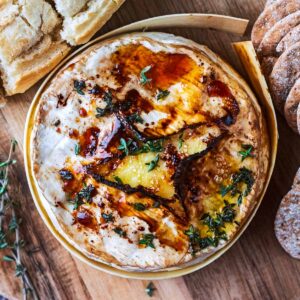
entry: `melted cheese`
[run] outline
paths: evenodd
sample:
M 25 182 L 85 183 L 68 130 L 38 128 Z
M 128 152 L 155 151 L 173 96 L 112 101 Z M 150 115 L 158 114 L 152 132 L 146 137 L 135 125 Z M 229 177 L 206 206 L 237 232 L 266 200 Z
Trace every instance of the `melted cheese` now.
M 242 223 L 260 189 L 255 182 L 249 195 L 244 196 L 241 205 L 237 205 L 238 194 L 220 195 L 220 186 L 232 184 L 232 177 L 240 168 L 245 167 L 253 172 L 254 179 L 261 178 L 260 168 L 262 145 L 262 125 L 255 101 L 242 86 L 236 74 L 229 74 L 227 66 L 206 48 L 180 38 L 165 34 L 148 34 L 144 33 L 124 36 L 95 46 L 77 58 L 57 74 L 42 96 L 39 114 L 36 120 L 33 155 L 36 179 L 45 197 L 50 202 L 51 212 L 58 221 L 57 225 L 64 235 L 79 249 L 92 258 L 124 268 L 143 270 L 155 270 L 177 265 L 192 260 L 191 241 L 186 231 L 193 225 L 199 232 L 201 238 L 214 236 L 200 218 L 207 212 L 214 217 L 223 212 L 225 200 L 235 205 L 235 220 Z M 135 140 L 139 148 L 149 140 L 163 138 L 163 151 L 124 155 L 119 148 L 121 138 Z M 236 223 L 226 221 L 223 229 L 229 240 L 237 230 Z M 253 156 L 242 161 L 240 152 L 244 144 L 253 146 Z M 180 186 L 176 184 L 177 161 L 185 161 L 180 170 Z M 141 73 L 146 66 L 152 66 L 145 74 L 149 81 L 145 85 L 141 80 Z M 148 172 L 149 164 L 157 154 L 160 158 L 154 169 Z M 211 246 L 197 252 L 196 256 L 219 249 Z M 131 121 L 130 116 L 137 114 L 142 118 L 142 122 Z M 169 91 L 162 99 L 158 99 L 157 94 L 162 91 Z M 79 88 L 75 86 L 75 81 L 85 83 Z M 201 157 L 195 160 L 194 157 L 200 153 Z M 167 152 L 168 146 L 174 150 Z M 86 190 L 92 187 L 89 195 Z M 98 116 L 100 110 L 104 115 Z M 172 160 L 175 165 L 169 166 Z M 226 243 L 221 240 L 219 245 Z

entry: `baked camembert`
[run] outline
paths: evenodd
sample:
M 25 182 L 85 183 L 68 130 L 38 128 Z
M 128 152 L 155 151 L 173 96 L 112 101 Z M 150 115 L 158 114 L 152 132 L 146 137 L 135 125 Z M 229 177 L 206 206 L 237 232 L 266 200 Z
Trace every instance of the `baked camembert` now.
M 225 245 L 239 229 L 255 205 L 264 185 L 269 159 L 269 148 L 264 120 L 258 103 L 247 85 L 232 68 L 206 47 L 186 39 L 163 33 L 133 33 L 98 43 L 75 58 L 55 75 L 41 97 L 36 117 L 32 146 L 33 170 L 40 190 L 49 205 L 48 214 L 64 237 L 78 249 L 90 258 L 128 270 L 157 270 L 199 261 Z

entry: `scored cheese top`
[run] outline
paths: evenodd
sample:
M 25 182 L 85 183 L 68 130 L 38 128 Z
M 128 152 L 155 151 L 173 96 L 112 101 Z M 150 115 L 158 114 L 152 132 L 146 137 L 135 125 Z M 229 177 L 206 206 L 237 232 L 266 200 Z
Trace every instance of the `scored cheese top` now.
M 75 58 L 54 77 L 41 98 L 35 124 L 32 152 L 35 177 L 43 195 L 50 205 L 48 215 L 56 221 L 58 229 L 74 246 L 91 258 L 129 270 L 157 270 L 185 263 L 214 252 L 229 241 L 251 211 L 263 187 L 268 164 L 269 153 L 265 125 L 256 99 L 243 80 L 223 61 L 206 47 L 173 35 L 160 33 L 134 33 L 99 43 Z

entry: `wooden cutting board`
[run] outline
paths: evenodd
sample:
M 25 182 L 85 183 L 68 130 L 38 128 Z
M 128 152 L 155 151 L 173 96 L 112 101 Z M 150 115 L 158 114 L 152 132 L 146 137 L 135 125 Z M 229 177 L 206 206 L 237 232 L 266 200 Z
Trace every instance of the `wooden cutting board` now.
M 238 242 L 222 257 L 204 269 L 181 278 L 154 282 L 157 289 L 153 299 L 270 299 L 300 299 L 300 261 L 290 258 L 281 248 L 274 236 L 273 224 L 276 211 L 282 197 L 289 189 L 296 171 L 300 164 L 300 138 L 289 129 L 282 116 L 278 115 L 280 140 L 276 167 L 268 191 L 258 212 L 251 224 Z M 11 174 L 12 195 L 21 202 L 19 213 L 23 220 L 21 232 L 27 243 L 25 250 L 24 259 L 41 299 L 120 299 L 124 300 L 149 299 L 144 290 L 147 282 L 136 280 L 121 279 L 93 269 L 70 255 L 54 238 L 43 223 L 33 203 L 26 181 L 22 153 L 24 122 L 31 100 L 40 84 L 40 82 L 24 94 L 11 97 L 8 103 L 0 112 L 0 159 L 4 158 L 9 148 L 10 139 L 14 137 L 20 143 L 16 154 L 19 163 L 13 167 Z M 201 13 L 215 13 L 250 19 L 250 24 L 244 40 L 248 39 L 254 21 L 264 6 L 264 0 L 151 0 L 128 0 L 101 31 L 103 33 L 135 21 L 163 14 L 196 12 Z M 168 31 L 194 40 L 207 45 L 226 59 L 244 76 L 242 68 L 230 45 L 234 41 L 240 41 L 240 37 L 213 31 L 193 29 L 170 29 Z M 14 271 L 8 263 L 2 262 L 0 269 L 0 294 L 10 299 L 20 298 L 21 287 L 18 280 L 14 276 Z

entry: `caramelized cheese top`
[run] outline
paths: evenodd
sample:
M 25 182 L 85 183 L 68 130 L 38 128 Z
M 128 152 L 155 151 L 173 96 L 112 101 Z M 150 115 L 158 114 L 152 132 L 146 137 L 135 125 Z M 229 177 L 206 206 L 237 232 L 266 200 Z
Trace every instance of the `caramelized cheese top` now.
M 259 140 L 257 116 L 245 91 L 203 52 L 183 44 L 174 45 L 170 42 L 155 40 L 155 34 L 153 39 L 141 37 L 132 40 L 125 37 L 110 43 L 98 46 L 82 56 L 59 73 L 42 97 L 37 134 L 36 176 L 46 198 L 56 206 L 55 213 L 72 238 L 88 252 L 106 261 L 122 265 L 143 268 L 161 268 L 189 260 L 194 256 L 225 243 L 237 229 L 244 216 L 253 195 L 257 173 Z

